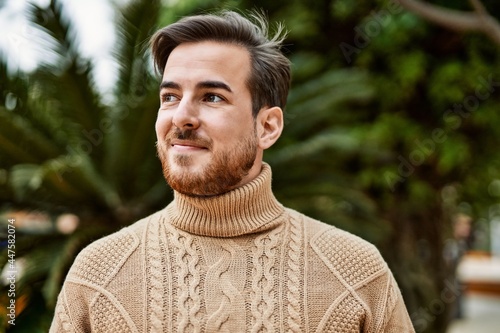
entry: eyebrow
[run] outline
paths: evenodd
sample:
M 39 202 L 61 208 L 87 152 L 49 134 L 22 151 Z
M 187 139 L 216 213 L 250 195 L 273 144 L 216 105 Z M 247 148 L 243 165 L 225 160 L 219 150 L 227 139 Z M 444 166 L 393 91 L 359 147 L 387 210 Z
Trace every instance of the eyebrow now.
M 209 80 L 207 81 L 203 81 L 196 84 L 196 88 L 200 89 L 205 88 L 209 88 L 222 89 L 232 93 L 232 91 L 230 87 L 225 83 L 220 81 L 213 81 Z M 166 88 L 177 89 L 181 89 L 181 87 L 178 83 L 171 81 L 163 81 L 160 85 L 160 90 Z
M 224 82 L 218 81 L 201 81 L 203 82 L 199 82 L 196 86 L 198 88 L 210 88 L 221 89 L 225 90 L 229 92 L 232 92 L 231 88 L 226 84 Z
M 172 81 L 163 81 L 160 85 L 160 90 L 166 88 L 176 89 L 180 89 L 180 85 Z

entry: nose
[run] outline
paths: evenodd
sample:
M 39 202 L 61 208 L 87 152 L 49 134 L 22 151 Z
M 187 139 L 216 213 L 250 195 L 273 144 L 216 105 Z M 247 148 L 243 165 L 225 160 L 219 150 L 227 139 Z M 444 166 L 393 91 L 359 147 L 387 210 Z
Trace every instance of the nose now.
M 198 116 L 198 112 L 195 106 L 189 100 L 183 99 L 179 104 L 174 114 L 172 121 L 174 126 L 178 128 L 183 130 L 185 129 L 189 129 L 193 130 L 198 128 L 200 123 Z

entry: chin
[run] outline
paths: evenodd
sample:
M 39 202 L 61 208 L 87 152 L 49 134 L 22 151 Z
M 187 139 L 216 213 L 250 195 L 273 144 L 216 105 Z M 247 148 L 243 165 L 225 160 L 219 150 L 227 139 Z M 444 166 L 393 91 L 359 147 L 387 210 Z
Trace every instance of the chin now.
M 183 158 L 184 156 L 180 158 L 177 157 L 172 159 L 169 164 L 170 169 L 171 173 L 174 173 L 178 175 L 186 174 L 190 174 L 191 176 L 196 175 L 203 174 L 204 170 L 204 166 L 208 164 L 196 161 L 191 158 Z

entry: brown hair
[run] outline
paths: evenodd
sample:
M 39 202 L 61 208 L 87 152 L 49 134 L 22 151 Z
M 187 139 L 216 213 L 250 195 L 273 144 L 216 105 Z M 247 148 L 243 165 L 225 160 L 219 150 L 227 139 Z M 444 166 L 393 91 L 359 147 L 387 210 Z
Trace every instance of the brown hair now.
M 253 22 L 237 13 L 232 11 L 224 11 L 219 14 L 209 14 L 186 17 L 157 31 L 151 39 L 151 47 L 155 65 L 158 71 L 163 72 L 168 58 L 173 49 L 182 43 L 208 41 L 214 41 L 235 44 L 245 47 L 249 51 L 251 62 L 251 73 L 247 83 L 252 99 L 253 116 L 256 116 L 261 108 L 277 106 L 285 109 L 290 82 L 290 62 L 281 51 L 281 45 L 286 35 L 282 25 L 278 25 L 276 34 L 271 38 L 268 37 L 268 22 L 262 14 L 252 13 Z

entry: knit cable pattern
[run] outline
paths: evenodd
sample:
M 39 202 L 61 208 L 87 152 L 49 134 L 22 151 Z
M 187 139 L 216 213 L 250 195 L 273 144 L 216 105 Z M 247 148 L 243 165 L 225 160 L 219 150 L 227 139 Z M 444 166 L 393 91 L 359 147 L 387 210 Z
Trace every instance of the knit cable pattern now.
M 274 229 L 269 233 L 265 233 L 260 235 L 255 239 L 252 257 L 253 261 L 252 288 L 252 296 L 251 311 L 253 316 L 254 322 L 251 332 L 254 333 L 265 331 L 269 332 L 273 331 L 273 324 L 271 318 L 274 311 L 275 303 L 275 296 L 272 294 L 274 285 L 276 253 L 279 239 L 278 235 L 283 228 L 281 227 Z
M 230 333 L 234 331 L 234 327 L 245 320 L 245 313 L 237 310 L 244 309 L 245 301 L 242 292 L 244 287 L 245 279 L 239 279 L 234 277 L 235 273 L 241 273 L 236 270 L 240 267 L 244 267 L 246 261 L 245 254 L 240 247 L 232 242 L 219 242 L 220 246 L 223 250 L 223 254 L 217 262 L 208 269 L 207 274 L 207 288 L 209 288 L 209 283 L 218 284 L 218 286 L 211 286 L 207 299 L 207 310 L 210 309 L 216 308 L 209 317 L 207 321 L 207 332 L 225 332 Z
M 67 277 L 57 304 L 56 313 L 50 332 L 98 332 L 137 333 L 162 332 L 169 333 L 250 332 L 257 333 L 272 332 L 405 333 L 414 332 L 400 293 L 390 271 L 375 247 L 360 238 L 305 216 L 278 203 L 272 194 L 270 167 L 264 166 L 261 175 L 251 182 L 220 197 L 197 199 L 186 196 L 178 197 L 164 209 L 116 233 L 91 244 L 79 254 Z
M 287 321 L 289 328 L 289 332 L 300 333 L 302 325 L 301 318 L 301 313 L 302 313 L 300 296 L 301 286 L 301 281 L 303 274 L 301 270 L 303 266 L 303 253 L 302 251 L 303 241 L 300 223 L 296 218 L 290 218 L 290 239 L 288 255 L 289 257 L 287 263 L 288 267 L 287 271 L 288 277 L 288 281 L 287 283 L 288 289 L 287 293 L 288 303 L 287 309 L 289 314 Z
M 389 279 L 388 284 L 387 299 L 385 303 L 385 312 L 383 318 L 381 322 L 381 327 L 377 332 L 383 333 L 384 329 L 384 328 L 388 326 L 388 323 L 391 318 L 392 311 L 394 310 L 394 306 L 397 301 L 399 294 L 398 296 L 399 291 L 395 288 L 396 285 L 394 280 L 392 279 L 393 278 Z
M 163 280 L 161 251 L 159 234 L 161 233 L 158 224 L 149 223 L 147 227 L 146 256 L 147 263 L 146 274 L 148 280 L 148 309 L 149 317 L 148 326 L 150 326 L 150 332 L 156 332 L 160 333 L 164 332 L 164 324 L 163 326 L 164 312 L 163 297 L 165 293 Z
M 178 271 L 178 286 L 179 290 L 178 295 L 179 319 L 178 328 L 178 332 L 201 332 L 201 324 L 198 316 L 201 306 L 201 302 L 199 290 L 200 288 L 200 274 L 198 265 L 199 259 L 194 243 L 194 238 L 179 233 L 171 237 L 171 242 L 174 246 L 176 251 L 176 263 Z
M 58 303 L 55 310 L 56 315 L 60 321 L 60 325 L 62 330 L 62 332 L 72 332 L 73 330 L 70 319 L 65 308 L 65 306 L 61 298 L 62 294 Z

